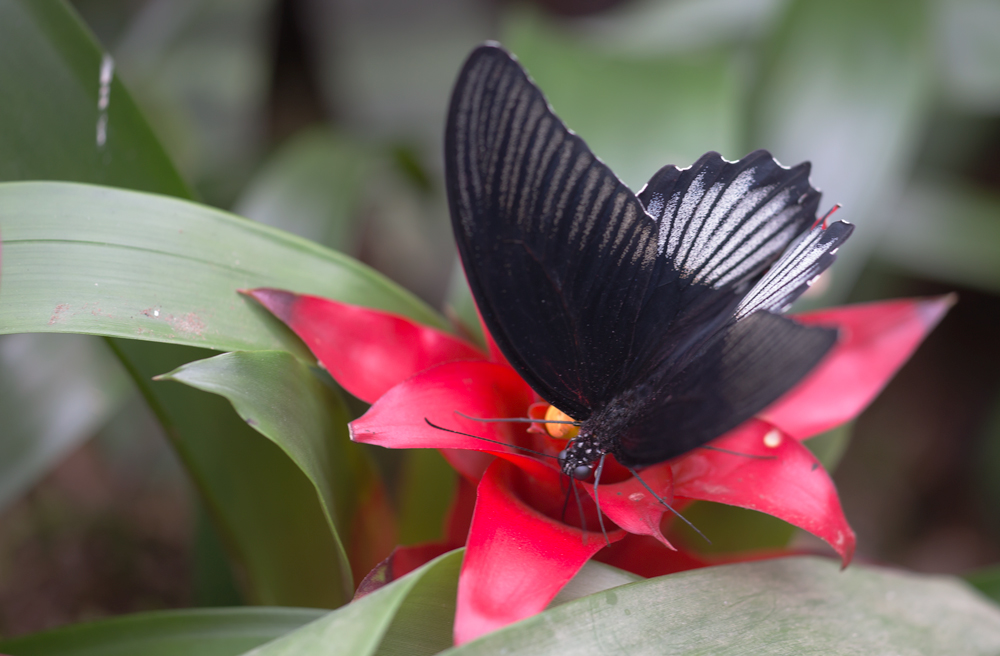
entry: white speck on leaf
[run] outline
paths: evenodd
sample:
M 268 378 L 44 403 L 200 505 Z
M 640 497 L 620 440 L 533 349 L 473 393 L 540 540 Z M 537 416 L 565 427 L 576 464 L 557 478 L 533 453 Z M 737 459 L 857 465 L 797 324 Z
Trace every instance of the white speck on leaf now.
M 96 137 L 97 148 L 101 148 L 105 145 L 107 138 L 108 110 L 110 99 L 111 81 L 112 83 L 114 72 L 114 61 L 110 54 L 106 53 L 102 56 L 99 79 L 98 110 L 99 114 L 97 122 Z

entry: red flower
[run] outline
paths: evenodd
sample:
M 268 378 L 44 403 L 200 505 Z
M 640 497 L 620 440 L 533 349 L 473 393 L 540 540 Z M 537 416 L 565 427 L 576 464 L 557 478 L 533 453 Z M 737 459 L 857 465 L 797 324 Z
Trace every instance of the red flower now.
M 951 297 L 883 302 L 821 311 L 795 317 L 801 322 L 837 326 L 842 337 L 829 356 L 801 383 L 767 410 L 703 448 L 642 470 L 640 482 L 610 458 L 598 487 L 580 483 L 573 494 L 553 457 L 567 444 L 523 423 L 481 423 L 471 418 L 539 417 L 536 395 L 491 346 L 491 356 L 452 336 L 393 315 L 319 298 L 260 288 L 250 293 L 303 339 L 323 365 L 350 393 L 374 405 L 350 426 L 353 440 L 394 448 L 439 448 L 467 482 L 477 485 L 477 498 L 466 538 L 464 532 L 469 512 L 458 495 L 445 542 L 398 551 L 393 574 L 398 575 L 451 546 L 467 545 L 460 578 L 454 638 L 458 644 L 541 611 L 573 575 L 600 550 L 600 559 L 650 576 L 705 565 L 694 555 L 675 551 L 661 531 L 669 512 L 646 487 L 677 509 L 694 500 L 706 500 L 757 510 L 777 517 L 817 535 L 831 545 L 846 566 L 853 554 L 856 539 L 844 516 L 833 483 L 816 458 L 800 441 L 854 418 L 873 399 L 953 302 Z M 535 455 L 507 445 L 516 445 L 545 455 Z M 607 538 L 599 528 L 602 514 Z

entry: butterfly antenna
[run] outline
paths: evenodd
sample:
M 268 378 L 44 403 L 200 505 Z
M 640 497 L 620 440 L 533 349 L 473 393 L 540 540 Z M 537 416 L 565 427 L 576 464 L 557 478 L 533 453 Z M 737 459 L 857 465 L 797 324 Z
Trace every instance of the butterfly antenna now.
M 753 454 L 748 454 L 712 446 L 702 445 L 699 448 L 728 454 L 752 459 L 767 460 L 773 460 L 778 458 L 775 456 L 769 456 Z
M 575 479 L 570 478 L 570 485 L 577 504 L 581 525 L 582 532 L 581 537 L 584 544 L 587 544 L 587 534 L 586 521 L 581 500 L 580 498 Z
M 568 486 L 565 490 L 564 504 L 563 505 L 560 517 L 561 522 L 565 523 L 566 512 L 567 512 L 569 501 L 572 493 Z M 562 477 L 559 478 L 562 480 Z
M 816 220 L 813 224 L 810 229 L 814 228 L 818 225 L 822 224 L 824 230 L 827 226 L 827 220 L 837 211 L 842 207 L 839 203 L 835 203 L 827 213 L 822 217 Z
M 505 422 L 516 423 L 531 423 L 554 424 L 567 424 L 577 426 L 582 426 L 582 422 L 573 420 L 551 420 L 528 418 L 479 418 L 470 416 L 458 411 L 454 411 L 457 415 L 470 420 L 483 423 L 501 423 Z
M 595 503 L 597 507 L 599 521 L 602 534 L 606 545 L 610 546 L 610 541 L 607 534 L 599 501 L 599 482 L 607 453 L 601 455 L 601 457 L 595 471 L 595 478 L 593 488 Z
M 471 434 L 439 426 L 435 424 L 425 417 L 425 422 L 431 427 L 436 429 L 477 439 L 494 444 L 500 445 L 530 453 L 542 457 L 559 459 L 555 456 L 538 451 L 529 448 L 494 440 Z
M 650 487 L 639 475 L 633 468 L 627 467 L 628 471 L 644 486 L 646 490 L 650 492 L 657 501 L 685 523 L 709 544 L 712 544 L 710 540 L 696 527 L 686 518 L 669 504 L 654 491 Z

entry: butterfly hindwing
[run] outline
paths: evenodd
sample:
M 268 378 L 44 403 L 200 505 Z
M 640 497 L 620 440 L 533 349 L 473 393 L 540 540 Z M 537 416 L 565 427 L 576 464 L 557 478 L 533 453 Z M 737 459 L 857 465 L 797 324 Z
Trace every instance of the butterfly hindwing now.
M 538 393 L 571 415 L 584 420 L 601 399 L 606 399 L 620 379 L 623 363 L 630 357 L 634 328 L 657 263 L 657 227 L 633 193 L 551 111 L 541 93 L 510 55 L 495 47 L 480 47 L 470 56 L 457 82 L 450 106 L 445 147 L 449 198 L 456 238 L 467 276 L 485 324 L 513 366 Z
M 621 436 L 617 458 L 629 466 L 653 464 L 685 453 L 736 427 L 775 401 L 817 365 L 837 341 L 836 329 L 801 325 L 791 319 L 765 311 L 757 311 L 740 321 L 730 323 L 708 347 L 685 368 L 677 372 L 665 372 L 664 380 L 654 381 L 656 393 L 630 427 Z
M 777 312 L 782 312 L 807 290 L 814 280 L 834 262 L 837 250 L 853 231 L 853 225 L 838 221 L 828 226 L 816 225 L 793 244 L 741 300 L 735 311 L 735 317 L 739 319 L 761 309 Z
M 707 153 L 688 169 L 680 170 L 668 165 L 656 173 L 639 195 L 648 212 L 659 221 L 658 242 L 661 254 L 681 273 L 682 281 L 719 289 L 737 287 L 759 273 L 778 257 L 786 247 L 814 222 L 820 193 L 809 184 L 810 164 L 806 162 L 791 168 L 782 167 L 767 151 L 758 150 L 735 162 L 726 161 L 716 152 Z

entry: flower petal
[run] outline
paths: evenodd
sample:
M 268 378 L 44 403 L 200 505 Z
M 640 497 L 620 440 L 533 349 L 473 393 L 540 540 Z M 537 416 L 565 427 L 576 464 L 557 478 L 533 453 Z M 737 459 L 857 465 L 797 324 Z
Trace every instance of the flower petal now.
M 526 424 L 484 423 L 461 417 L 457 412 L 478 418 L 522 417 L 533 399 L 531 388 L 509 367 L 484 361 L 461 361 L 446 363 L 419 373 L 392 388 L 374 403 L 367 413 L 350 424 L 351 438 L 356 441 L 392 448 L 440 448 L 447 459 L 465 476 L 478 480 L 493 457 L 478 452 L 516 450 L 486 440 L 517 445 L 519 434 L 525 432 Z
M 875 397 L 954 303 L 954 294 L 931 299 L 889 301 L 836 308 L 799 315 L 793 318 L 803 323 L 837 326 L 841 331 L 841 338 L 830 354 L 803 381 L 761 414 L 761 418 L 777 426 L 797 439 L 804 439 L 833 428 L 857 416 Z
M 699 449 L 673 462 L 675 496 L 679 498 L 699 499 L 752 509 L 772 515 L 812 533 L 830 544 L 837 551 L 846 567 L 853 556 L 855 537 L 844 516 L 834 484 L 819 462 L 805 446 L 766 422 L 754 419 L 709 444 L 712 448 L 728 450 Z
M 362 400 L 371 403 L 396 384 L 423 370 L 446 361 L 485 358 L 482 353 L 462 340 L 397 315 L 319 297 L 266 288 L 259 288 L 247 292 L 288 326 L 303 340 L 320 362 L 347 391 Z
M 595 560 L 649 578 L 709 566 L 717 563 L 703 559 L 696 554 L 680 550 L 668 549 L 655 538 L 647 535 L 628 534 L 621 540 L 604 549 L 595 556 Z
M 591 556 L 606 545 L 601 533 L 586 532 L 551 518 L 525 504 L 515 491 L 516 476 L 529 475 L 531 488 L 536 491 L 543 487 L 550 496 L 560 494 L 559 472 L 535 461 L 526 461 L 518 466 L 499 458 L 489 467 L 479 485 L 477 503 L 459 581 L 454 641 L 459 644 L 542 611 Z M 609 540 L 616 541 L 624 537 L 624 531 L 609 531 Z
M 633 534 L 651 536 L 668 548 L 674 548 L 661 532 L 660 526 L 664 513 L 670 512 L 646 488 L 636 477 L 630 477 L 625 480 L 617 483 L 599 485 L 599 507 L 605 515 L 621 528 Z M 661 464 L 644 469 L 639 473 L 643 481 L 661 498 L 668 503 L 673 503 L 673 478 L 671 465 Z M 593 485 L 585 485 L 588 492 L 593 498 L 594 494 Z

